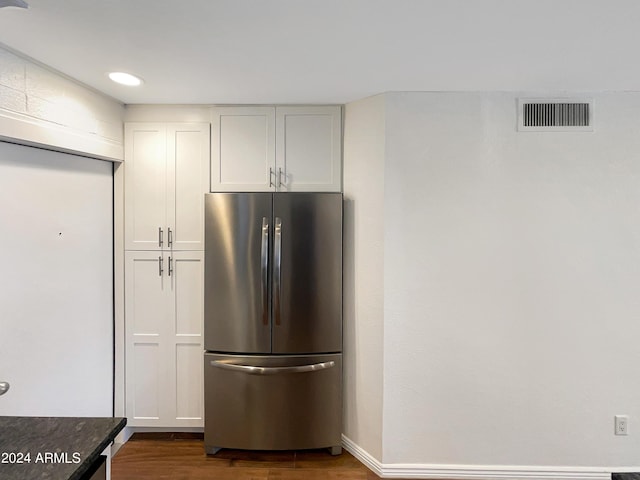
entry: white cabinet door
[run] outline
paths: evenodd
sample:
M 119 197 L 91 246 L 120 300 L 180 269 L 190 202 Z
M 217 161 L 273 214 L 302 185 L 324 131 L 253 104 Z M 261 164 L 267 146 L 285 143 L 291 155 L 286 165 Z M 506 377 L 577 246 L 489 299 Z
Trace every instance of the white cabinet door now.
M 216 107 L 212 109 L 211 191 L 266 191 L 273 190 L 275 159 L 275 111 L 273 107 Z
M 167 396 L 166 388 L 170 374 L 167 368 L 167 352 L 166 325 L 169 321 L 166 300 L 169 280 L 164 271 L 164 263 L 161 252 L 138 251 L 125 253 L 125 282 L 127 290 L 125 298 L 125 308 L 126 364 L 125 368 L 126 384 L 126 414 L 129 426 L 155 426 L 161 424 L 167 411 Z
M 203 345 L 202 338 L 204 275 L 203 261 L 204 253 L 200 251 L 170 252 L 130 251 L 125 254 L 125 281 L 127 288 L 125 299 L 126 343 L 126 412 L 129 426 L 178 427 L 203 427 L 203 380 L 202 361 Z
M 279 191 L 341 191 L 341 108 L 337 106 L 318 106 L 314 107 L 304 106 L 276 107 L 276 168 L 278 175 L 277 183 Z
M 173 252 L 171 264 L 172 268 L 171 284 L 170 309 L 174 314 L 169 326 L 170 351 L 172 377 L 169 383 L 169 388 L 176 405 L 171 405 L 171 417 L 168 421 L 170 425 L 184 427 L 203 427 L 203 421 L 203 347 L 204 267 L 204 252 L 188 252 Z
M 125 162 L 124 167 L 125 189 L 125 250 L 200 250 L 204 249 L 203 206 L 203 196 L 208 190 L 209 148 L 209 125 L 205 123 L 165 124 L 129 123 L 125 125 Z
M 125 249 L 160 250 L 165 239 L 167 219 L 166 214 L 167 205 L 166 188 L 167 179 L 166 138 L 166 126 L 162 124 L 125 124 L 125 164 L 124 168 L 125 196 Z
M 212 109 L 211 191 L 342 191 L 342 118 L 340 106 L 239 107 L 216 107 Z
M 179 124 L 167 126 L 167 245 L 174 250 L 204 250 L 204 193 L 208 192 L 209 168 L 209 124 L 202 123 Z

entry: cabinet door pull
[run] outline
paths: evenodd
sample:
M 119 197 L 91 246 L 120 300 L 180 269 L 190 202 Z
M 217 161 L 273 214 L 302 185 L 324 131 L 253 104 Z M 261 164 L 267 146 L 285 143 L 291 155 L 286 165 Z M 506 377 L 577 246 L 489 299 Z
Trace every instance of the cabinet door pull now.
M 173 233 L 170 227 L 168 227 L 168 246 L 171 247 L 172 247 L 173 239 Z
M 159 247 L 162 247 L 163 245 L 163 231 L 161 227 L 159 227 L 158 230 L 158 239 Z
M 282 181 L 283 176 L 283 172 L 282 168 L 279 168 L 278 177 L 278 184 L 279 182 L 278 188 L 282 188 L 283 184 L 285 187 L 287 183 Z M 286 174 L 285 177 L 286 179 Z
M 159 275 L 161 278 L 163 271 L 163 260 L 162 256 L 160 256 L 158 257 L 159 265 Z
M 168 276 L 171 276 L 173 272 L 172 263 L 172 258 L 173 257 L 169 256 L 169 263 Z
M 273 182 L 272 178 L 274 175 L 273 169 L 270 166 L 269 171 L 269 187 L 273 187 L 275 186 Z

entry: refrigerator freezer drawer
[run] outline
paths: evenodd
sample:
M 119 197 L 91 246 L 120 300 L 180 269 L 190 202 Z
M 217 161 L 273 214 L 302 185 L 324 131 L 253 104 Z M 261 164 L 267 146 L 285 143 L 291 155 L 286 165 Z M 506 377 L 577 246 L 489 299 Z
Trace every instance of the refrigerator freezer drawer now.
M 341 446 L 342 420 L 342 354 L 293 356 L 248 356 L 224 355 L 205 353 L 205 448 L 208 453 L 213 453 L 220 448 L 259 450 L 285 450 L 336 447 Z

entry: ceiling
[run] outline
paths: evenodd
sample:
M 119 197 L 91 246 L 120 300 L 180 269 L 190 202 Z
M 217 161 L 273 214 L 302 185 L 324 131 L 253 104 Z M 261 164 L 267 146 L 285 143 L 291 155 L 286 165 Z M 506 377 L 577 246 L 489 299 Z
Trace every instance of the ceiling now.
M 30 9 L 0 8 L 0 43 L 126 103 L 240 104 L 287 103 L 344 103 L 386 91 L 452 91 L 465 90 L 572 91 L 640 90 L 640 64 L 637 51 L 640 44 L 640 2 L 631 0 L 116 0 L 29 0 Z M 144 78 L 144 86 L 134 88 L 115 85 L 105 75 L 110 71 L 128 71 Z

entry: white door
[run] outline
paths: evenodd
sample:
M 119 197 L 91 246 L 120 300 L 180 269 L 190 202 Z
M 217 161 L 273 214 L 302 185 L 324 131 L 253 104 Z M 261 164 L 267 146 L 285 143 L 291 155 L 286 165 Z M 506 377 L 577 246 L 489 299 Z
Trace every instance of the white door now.
M 217 107 L 212 109 L 211 154 L 211 191 L 273 191 L 275 176 L 275 107 Z
M 128 123 L 125 127 L 125 156 L 124 171 L 125 193 L 125 250 L 160 250 L 167 244 L 167 210 L 166 191 L 167 185 L 166 126 L 162 124 Z
M 0 416 L 111 416 L 113 412 L 113 178 L 112 163 L 40 149 L 0 142 L 0 250 L 2 254 L 2 287 L 0 291 L 0 381 L 10 382 L 10 389 L 0 399 Z
M 203 347 L 204 269 L 204 252 L 200 251 L 184 252 L 173 252 L 171 258 L 171 294 L 169 310 L 174 313 L 174 318 L 170 320 L 168 341 L 171 351 L 168 359 L 173 363 L 168 367 L 172 373 L 172 378 L 169 384 L 172 398 L 176 400 L 172 407 L 168 425 L 184 427 L 203 427 L 203 380 L 204 376 L 202 363 Z
M 129 426 L 159 426 L 166 415 L 168 398 L 171 394 L 167 388 L 170 378 L 170 373 L 167 368 L 167 359 L 170 353 L 167 343 L 167 326 L 170 313 L 167 303 L 170 279 L 168 275 L 168 262 L 163 256 L 162 252 L 144 251 L 127 251 L 125 255 L 125 284 L 127 289 L 125 297 L 126 375 L 126 414 Z
M 204 250 L 204 194 L 208 192 L 209 172 L 209 150 L 210 146 L 209 133 L 209 124 L 205 123 L 195 124 L 171 124 L 167 126 L 167 163 L 168 167 L 167 178 L 167 246 L 175 250 Z
M 203 311 L 204 251 L 163 252 L 143 251 L 127 251 L 125 255 L 125 282 L 127 289 L 125 296 L 126 348 L 126 413 L 129 426 L 182 427 L 203 427 L 203 381 L 202 358 L 203 350 L 202 333 Z
M 341 106 L 291 106 L 291 107 L 276 107 L 276 155 L 277 183 L 278 191 L 327 191 L 340 192 L 342 174 L 341 147 Z

